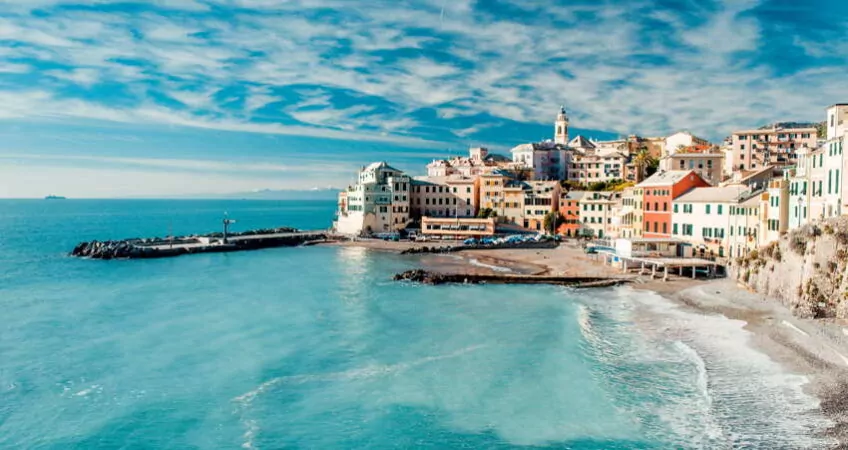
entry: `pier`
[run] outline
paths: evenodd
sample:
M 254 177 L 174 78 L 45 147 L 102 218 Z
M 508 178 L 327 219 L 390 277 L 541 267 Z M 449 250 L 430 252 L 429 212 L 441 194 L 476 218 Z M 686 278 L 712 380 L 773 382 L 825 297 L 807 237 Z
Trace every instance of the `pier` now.
M 200 253 L 216 253 L 253 250 L 269 248 L 298 246 L 328 240 L 329 234 L 325 231 L 304 231 L 287 228 L 260 230 L 229 234 L 214 233 L 209 235 L 161 239 L 157 238 L 107 241 L 93 241 L 80 243 L 71 251 L 71 256 L 108 260 L 115 259 L 144 259 L 170 257 Z

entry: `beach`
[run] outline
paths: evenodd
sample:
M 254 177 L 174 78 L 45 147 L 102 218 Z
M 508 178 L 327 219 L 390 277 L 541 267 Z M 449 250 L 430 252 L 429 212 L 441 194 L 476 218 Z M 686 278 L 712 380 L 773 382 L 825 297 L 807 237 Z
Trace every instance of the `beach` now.
M 794 374 L 801 375 L 809 379 L 803 389 L 820 400 L 821 411 L 834 423 L 830 428 L 818 431 L 839 442 L 833 448 L 848 448 L 848 328 L 848 324 L 834 320 L 817 320 L 796 318 L 777 300 L 769 299 L 750 291 L 732 279 L 694 280 L 687 277 L 671 276 L 667 282 L 647 276 L 636 276 L 628 289 L 634 289 L 653 292 L 675 303 L 679 308 L 707 316 L 721 315 L 733 321 L 738 321 L 749 334 L 749 344 Z M 620 271 L 605 265 L 594 255 L 585 255 L 578 242 L 565 242 L 555 249 L 487 249 L 416 255 L 423 269 L 445 273 L 491 274 L 504 273 L 574 276 L 612 276 L 621 275 Z M 363 247 L 381 251 L 398 252 L 411 248 L 426 246 L 430 247 L 449 244 L 390 242 L 375 240 L 360 240 L 341 243 L 335 245 Z

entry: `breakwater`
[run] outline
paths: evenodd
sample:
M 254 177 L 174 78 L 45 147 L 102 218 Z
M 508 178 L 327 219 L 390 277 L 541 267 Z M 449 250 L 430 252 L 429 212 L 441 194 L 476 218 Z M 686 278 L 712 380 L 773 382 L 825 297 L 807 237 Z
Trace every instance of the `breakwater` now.
M 71 256 L 105 260 L 118 259 L 142 259 L 172 257 L 197 253 L 214 253 L 253 250 L 268 248 L 294 246 L 328 240 L 328 233 L 323 231 L 302 231 L 290 228 L 254 230 L 229 234 L 225 240 L 222 233 L 213 233 L 205 235 L 176 237 L 172 239 L 152 238 L 137 238 L 118 240 L 81 242 L 70 252 Z
M 420 269 L 416 269 L 397 274 L 392 278 L 396 281 L 407 281 L 433 285 L 452 284 L 544 284 L 566 286 L 577 288 L 604 287 L 619 285 L 629 282 L 630 278 L 604 277 L 581 277 L 507 274 L 472 274 L 454 273 L 450 274 L 433 272 Z

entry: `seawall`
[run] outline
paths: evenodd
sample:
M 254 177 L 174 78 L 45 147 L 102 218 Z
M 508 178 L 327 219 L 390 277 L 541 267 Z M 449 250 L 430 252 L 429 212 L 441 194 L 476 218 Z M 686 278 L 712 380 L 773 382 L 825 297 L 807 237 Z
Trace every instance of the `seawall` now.
M 81 242 L 70 252 L 71 256 L 105 260 L 118 259 L 145 259 L 171 257 L 199 253 L 215 253 L 254 250 L 268 248 L 297 246 L 307 243 L 326 240 L 330 237 L 326 231 L 300 231 L 289 228 L 280 228 L 269 230 L 257 230 L 240 233 L 229 236 L 225 243 L 219 233 L 201 236 L 191 236 L 168 239 L 152 238 Z

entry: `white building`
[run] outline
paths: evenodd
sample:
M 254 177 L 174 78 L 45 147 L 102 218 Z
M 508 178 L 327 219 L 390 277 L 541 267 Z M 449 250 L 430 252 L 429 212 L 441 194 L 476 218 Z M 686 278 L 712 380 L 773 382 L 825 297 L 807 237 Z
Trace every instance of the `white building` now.
M 692 244 L 696 251 L 724 256 L 728 249 L 730 218 L 730 209 L 736 203 L 736 199 L 745 191 L 745 187 L 705 187 L 693 189 L 677 198 L 673 201 L 672 214 L 672 236 L 685 240 Z
M 827 133 L 820 146 L 813 148 L 804 146 L 796 151 L 797 162 L 794 171 L 790 171 L 789 184 L 789 215 L 788 224 L 790 229 L 797 228 L 807 223 L 841 215 L 847 210 L 848 202 L 843 194 L 847 186 L 845 174 L 848 169 L 848 161 L 844 154 L 845 143 L 848 138 L 848 104 L 836 104 L 827 109 L 826 117 Z
M 334 226 L 337 232 L 350 235 L 358 235 L 375 233 L 392 232 L 405 228 L 410 219 L 410 197 L 411 179 L 399 170 L 390 166 L 385 162 L 376 162 L 360 170 L 357 184 L 340 193 L 338 216 Z
M 679 148 L 682 148 L 696 146 L 704 146 L 709 145 L 709 142 L 705 139 L 697 137 L 686 131 L 682 131 L 671 135 L 665 138 L 664 156 L 676 153 Z
M 567 173 L 567 169 L 571 161 L 571 156 L 565 145 L 557 143 L 553 141 L 543 141 L 543 142 L 523 144 L 514 147 L 511 151 L 513 162 L 518 165 L 532 170 L 534 180 L 557 180 L 564 179 Z
M 844 150 L 846 139 L 848 135 L 848 124 L 846 120 L 848 116 L 848 104 L 837 104 L 828 108 L 826 116 L 827 124 L 827 133 L 821 149 L 823 156 L 822 176 L 827 180 L 823 183 L 822 196 L 822 218 L 828 218 L 838 216 L 846 210 L 843 192 L 846 187 L 845 180 L 845 175 L 848 168 L 848 160 L 844 156 Z
M 789 227 L 789 178 L 787 173 L 784 178 L 777 178 L 770 181 L 767 191 L 766 223 L 763 235 L 763 242 L 766 243 L 779 240 L 781 235 L 787 231 Z
M 512 160 L 515 165 L 531 169 L 534 180 L 558 180 L 565 179 L 571 159 L 568 149 L 568 119 L 564 108 L 562 108 L 555 122 L 555 139 L 541 142 L 522 144 L 511 149 Z

